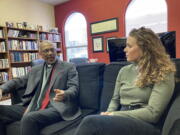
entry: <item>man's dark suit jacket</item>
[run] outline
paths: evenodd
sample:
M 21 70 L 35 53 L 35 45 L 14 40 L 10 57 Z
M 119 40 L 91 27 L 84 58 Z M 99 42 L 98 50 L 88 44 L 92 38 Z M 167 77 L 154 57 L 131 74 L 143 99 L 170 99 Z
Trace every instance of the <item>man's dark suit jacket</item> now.
M 78 117 L 81 113 L 80 109 L 78 106 L 78 84 L 78 74 L 74 65 L 71 64 L 66 62 L 58 61 L 57 65 L 55 67 L 54 75 L 52 78 L 50 85 L 51 90 L 50 95 L 50 102 L 54 108 L 56 108 L 61 115 L 61 117 L 65 120 L 72 120 Z M 0 87 L 5 93 L 22 88 L 26 88 L 26 90 L 23 97 L 23 103 L 24 105 L 28 105 L 32 98 L 36 90 L 38 90 L 38 84 L 42 82 L 42 78 L 44 63 L 33 67 L 32 69 L 27 75 L 20 78 L 15 79 L 11 80 L 4 84 L 0 86 Z M 62 102 L 52 101 L 55 96 L 55 94 L 54 89 L 60 89 L 65 91 L 65 98 Z

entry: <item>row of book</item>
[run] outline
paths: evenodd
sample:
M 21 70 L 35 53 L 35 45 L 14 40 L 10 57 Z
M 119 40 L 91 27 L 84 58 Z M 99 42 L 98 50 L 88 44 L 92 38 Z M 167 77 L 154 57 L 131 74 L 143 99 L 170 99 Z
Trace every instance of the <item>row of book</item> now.
M 53 42 L 60 42 L 61 41 L 60 36 L 59 34 L 54 34 L 50 33 L 52 34 L 47 33 L 49 34 L 45 33 L 41 33 L 39 36 L 40 40 L 49 40 Z
M 27 74 L 31 69 L 31 67 L 29 66 L 25 66 L 27 67 L 13 67 L 12 70 L 12 77 L 15 78 L 23 76 Z
M 8 73 L 6 72 L 0 72 L 0 82 L 4 82 L 8 81 Z
M 9 64 L 8 59 L 0 59 L 0 68 L 9 68 Z
M 0 52 L 6 52 L 6 50 L 5 41 L 0 41 Z
M 26 31 L 14 30 L 9 29 L 8 32 L 8 37 L 19 37 L 28 38 L 32 38 L 36 39 L 37 38 L 37 34 L 35 33 L 30 32 Z
M 11 62 L 32 62 L 30 61 L 34 60 L 38 58 L 38 53 L 27 53 L 17 52 L 13 52 L 10 54 L 11 58 Z
M 61 51 L 60 44 L 56 42 L 53 42 L 53 44 L 57 51 Z
M 8 48 L 12 50 L 38 50 L 38 45 L 36 41 L 24 41 L 20 40 L 22 41 L 16 40 L 8 40 Z
M 1 38 L 5 37 L 3 35 L 3 31 L 4 30 L 0 29 L 0 38 Z

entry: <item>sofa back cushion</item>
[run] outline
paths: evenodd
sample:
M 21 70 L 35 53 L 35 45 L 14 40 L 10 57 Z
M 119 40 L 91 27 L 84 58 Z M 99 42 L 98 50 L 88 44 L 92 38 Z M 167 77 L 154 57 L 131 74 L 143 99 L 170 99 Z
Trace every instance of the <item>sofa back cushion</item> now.
M 101 111 L 106 111 L 108 106 L 113 94 L 116 80 L 118 74 L 120 69 L 124 66 L 130 63 L 126 62 L 113 62 L 113 63 L 106 65 L 104 73 L 104 77 L 103 86 L 101 97 L 100 111 L 103 112 Z
M 88 63 L 88 58 L 82 57 L 80 58 L 72 58 L 69 60 L 70 62 L 75 64 L 76 65 Z
M 83 109 L 92 109 L 97 110 L 99 109 L 100 99 L 100 93 L 102 89 L 103 81 L 103 73 L 105 64 L 103 63 L 87 63 L 89 64 L 77 65 L 77 69 L 79 76 L 79 91 L 80 91 L 79 95 L 79 99 L 80 107 Z
M 175 95 L 180 94 L 179 89 L 180 91 L 180 58 L 178 59 L 171 59 L 175 62 L 176 68 L 176 72 L 175 76 L 176 80 L 175 93 Z

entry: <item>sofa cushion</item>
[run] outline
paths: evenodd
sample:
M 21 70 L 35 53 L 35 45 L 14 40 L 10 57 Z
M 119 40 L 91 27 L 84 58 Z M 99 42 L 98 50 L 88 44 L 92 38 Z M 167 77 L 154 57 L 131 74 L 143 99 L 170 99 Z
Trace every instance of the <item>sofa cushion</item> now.
M 124 66 L 130 63 L 126 62 L 113 62 L 113 63 L 106 65 L 104 73 L 103 87 L 101 97 L 100 111 L 103 112 L 101 111 L 106 111 L 108 106 L 113 94 L 116 80 L 118 74 L 120 69 Z
M 20 133 L 20 121 L 16 121 L 18 122 L 14 122 L 10 124 L 7 126 L 6 127 L 6 135 L 19 135 Z
M 83 118 L 88 115 L 93 114 L 93 110 L 84 110 L 86 109 L 82 110 L 82 115 L 79 117 L 73 120 L 67 121 L 61 121 L 53 124 L 46 127 L 41 130 L 41 135 L 56 135 L 60 134 L 61 135 L 66 134 L 67 130 L 69 132 L 71 132 L 72 129 L 77 127 L 81 121 L 82 119 Z
M 87 64 L 79 65 L 78 64 L 77 69 L 79 76 L 79 86 L 80 90 L 79 99 L 80 107 L 83 109 L 93 109 L 98 110 L 99 108 L 100 97 L 100 93 L 102 88 L 103 82 L 103 73 L 105 64 L 103 63 L 91 63 Z
M 167 135 L 180 135 L 180 119 L 176 120 L 169 134 Z

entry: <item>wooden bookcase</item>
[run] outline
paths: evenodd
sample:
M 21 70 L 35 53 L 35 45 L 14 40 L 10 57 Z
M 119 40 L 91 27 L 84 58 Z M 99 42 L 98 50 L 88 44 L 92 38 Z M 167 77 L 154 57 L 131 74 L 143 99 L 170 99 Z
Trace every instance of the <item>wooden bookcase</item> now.
M 0 84 L 1 84 L 7 81 L 9 77 L 10 69 L 9 71 L 10 67 L 9 69 L 9 63 L 8 54 L 7 47 L 6 42 L 7 44 L 6 39 L 6 32 L 5 27 L 0 26 Z
M 10 70 L 9 57 L 7 45 L 6 34 L 6 27 L 4 27 L 0 26 L 0 85 L 4 83 L 8 80 L 9 80 Z M 2 99 L 0 100 L 4 100 L 9 98 L 10 97 L 9 93 L 8 95 L 4 95 Z
M 39 50 L 38 45 L 38 31 L 36 30 L 24 29 L 7 27 L 6 30 L 7 36 L 6 36 L 8 52 L 9 54 L 10 68 L 11 70 L 10 79 L 13 78 L 19 77 L 25 75 L 30 69 L 30 67 L 31 61 L 36 59 L 39 58 L 38 53 Z
M 61 39 L 61 34 L 56 32 L 51 32 L 35 30 L 19 28 L 7 27 L 0 26 L 0 85 L 6 82 L 7 80 L 19 77 L 25 75 L 31 68 L 31 61 L 39 58 L 39 53 L 38 55 L 39 49 L 39 43 L 44 40 L 49 40 L 53 42 L 56 45 L 57 49 L 57 53 L 61 60 L 63 60 Z M 3 99 L 7 99 L 10 95 L 3 97 Z

